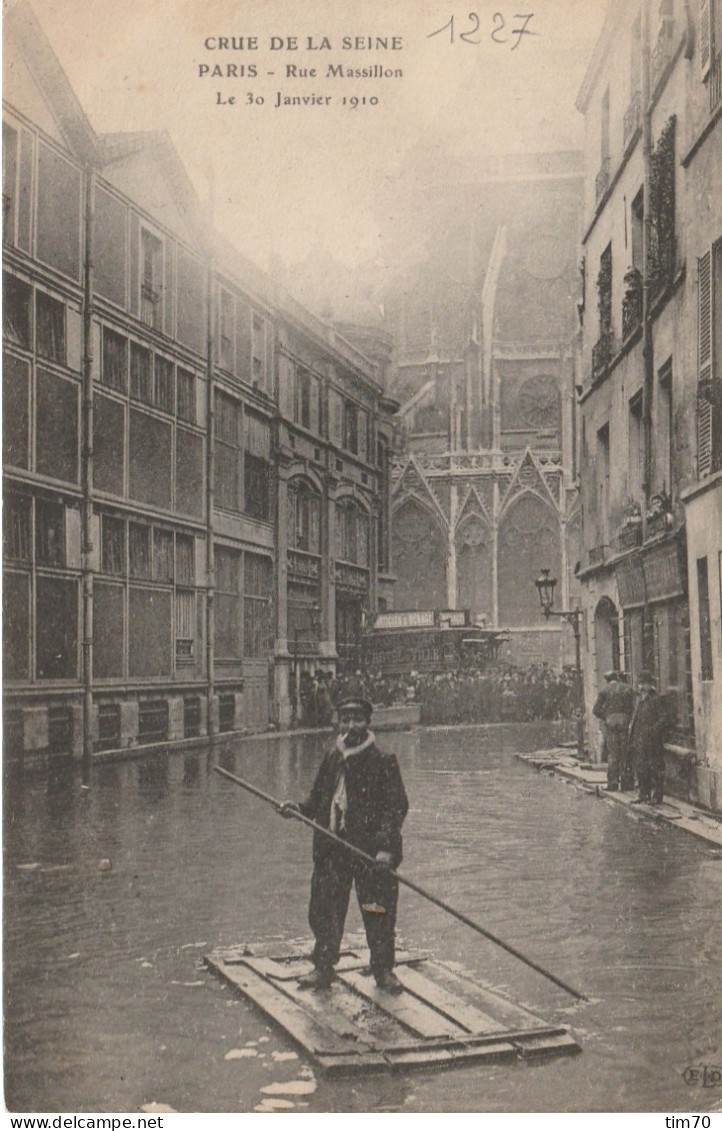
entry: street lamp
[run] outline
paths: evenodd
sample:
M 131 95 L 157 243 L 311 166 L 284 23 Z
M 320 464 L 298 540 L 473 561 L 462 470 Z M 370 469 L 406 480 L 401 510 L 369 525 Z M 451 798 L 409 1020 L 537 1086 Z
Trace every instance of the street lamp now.
M 572 610 L 553 610 L 554 594 L 558 579 L 550 576 L 550 569 L 541 569 L 540 575 L 535 582 L 545 619 L 555 616 L 560 617 L 571 624 L 574 633 L 575 643 L 576 677 L 576 692 L 578 717 L 577 722 L 577 755 L 580 759 L 584 759 L 584 712 L 583 689 L 581 658 L 581 624 L 582 610 L 578 607 Z

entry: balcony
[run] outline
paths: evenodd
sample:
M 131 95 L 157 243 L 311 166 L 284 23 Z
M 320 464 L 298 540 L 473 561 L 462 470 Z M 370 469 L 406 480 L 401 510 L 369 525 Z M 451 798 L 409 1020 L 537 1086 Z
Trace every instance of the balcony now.
M 656 513 L 650 513 L 647 518 L 647 523 L 646 536 L 647 540 L 660 538 L 664 535 L 672 528 L 673 522 L 673 515 L 664 509 Z
M 603 158 L 601 166 L 595 180 L 595 203 L 598 205 L 608 188 L 610 183 L 611 162 L 609 157 Z
M 711 66 L 709 76 L 709 87 L 710 113 L 714 111 L 722 100 L 722 50 L 715 54 Z
M 140 310 L 141 321 L 146 325 L 152 328 L 157 328 L 159 321 L 159 314 L 160 292 L 146 284 L 142 284 L 141 289 L 141 312 Z
M 620 530 L 617 537 L 618 549 L 620 553 L 628 551 L 638 547 L 642 544 L 642 526 L 640 520 L 639 524 L 626 526 Z
M 674 21 L 670 19 L 664 19 L 661 26 L 658 37 L 651 54 L 650 78 L 652 90 L 656 87 L 672 55 L 672 51 L 674 28 Z
M 623 119 L 623 143 L 625 149 L 634 135 L 641 126 L 641 112 L 642 108 L 641 91 L 637 90 L 633 94 Z
M 606 371 L 612 359 L 613 353 L 613 337 L 610 331 L 604 331 L 592 350 L 592 378 L 593 382 L 598 380 Z
M 321 561 L 320 556 L 297 550 L 288 550 L 287 555 L 288 579 L 306 585 L 318 585 L 320 581 Z
M 369 572 L 367 568 L 352 563 L 336 560 L 335 569 L 336 587 L 365 597 L 369 591 Z

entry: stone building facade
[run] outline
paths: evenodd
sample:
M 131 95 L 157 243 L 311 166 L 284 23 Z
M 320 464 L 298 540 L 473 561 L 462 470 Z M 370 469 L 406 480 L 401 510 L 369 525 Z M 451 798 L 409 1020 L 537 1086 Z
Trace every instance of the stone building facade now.
M 312 316 L 209 228 L 183 165 L 165 134 L 99 135 L 94 131 L 29 6 L 20 3 L 6 17 L 6 100 L 3 104 L 4 715 L 6 748 L 13 752 L 58 751 L 81 754 L 290 722 L 289 679 L 305 665 L 335 669 L 339 654 L 387 590 L 389 465 L 394 403 L 384 393 L 379 366 L 333 329 Z
M 642 667 L 652 668 L 671 712 L 667 756 L 669 790 L 718 809 L 722 714 L 719 678 L 722 644 L 720 589 L 722 427 L 718 399 L 722 289 L 719 256 L 722 227 L 722 163 L 720 62 L 722 7 L 718 1 L 688 4 L 674 0 L 658 4 L 612 3 L 577 102 L 586 122 L 585 275 L 581 469 L 584 519 L 584 551 L 581 574 L 592 661 L 587 672 L 587 702 L 591 704 L 608 666 L 623 666 L 633 680 Z
M 550 568 L 558 580 L 557 607 L 573 607 L 577 593 L 575 570 L 580 554 L 580 514 L 577 499 L 575 395 L 579 283 L 577 256 L 583 183 L 580 154 L 551 153 L 493 159 L 454 189 L 431 197 L 429 260 L 397 285 L 388 302 L 396 349 L 392 385 L 402 405 L 398 415 L 405 445 L 394 466 L 393 511 L 393 555 L 396 608 L 470 608 L 476 622 L 508 633 L 501 657 L 512 662 L 572 662 L 574 654 L 572 634 L 559 620 L 544 620 L 534 582 L 541 568 Z

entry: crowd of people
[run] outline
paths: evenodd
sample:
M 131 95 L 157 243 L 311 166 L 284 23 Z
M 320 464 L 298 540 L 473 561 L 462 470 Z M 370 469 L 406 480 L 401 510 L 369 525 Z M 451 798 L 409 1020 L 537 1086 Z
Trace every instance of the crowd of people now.
M 567 666 L 558 672 L 546 664 L 531 664 L 523 668 L 510 664 L 489 664 L 482 672 L 451 672 L 423 678 L 419 684 L 420 721 L 426 725 L 501 722 L 522 722 L 569 719 L 575 715 L 577 702 L 577 683 L 575 669 Z
M 347 694 L 365 696 L 377 707 L 413 703 L 420 705 L 420 723 L 429 725 L 512 721 L 519 722 L 568 719 L 574 716 L 576 708 L 576 675 L 573 668 L 567 666 L 559 673 L 546 664 L 532 664 L 524 668 L 509 664 L 488 664 L 483 670 L 457 670 L 431 675 L 412 670 L 404 676 L 354 669 L 341 676 L 319 670 L 314 673 L 303 672 L 300 679 L 298 716 L 303 725 L 310 727 L 325 727 L 332 725 L 336 704 Z

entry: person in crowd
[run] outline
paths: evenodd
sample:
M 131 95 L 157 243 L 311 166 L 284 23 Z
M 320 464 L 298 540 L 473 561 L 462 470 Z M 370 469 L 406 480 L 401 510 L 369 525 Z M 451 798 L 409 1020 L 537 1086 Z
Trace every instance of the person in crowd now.
M 351 887 L 354 883 L 370 951 L 370 968 L 378 986 L 389 993 L 400 993 L 403 988 L 393 971 L 395 960 L 395 927 L 399 884 L 392 871 L 402 862 L 402 825 L 408 809 L 408 801 L 396 756 L 380 751 L 370 728 L 373 706 L 366 698 L 351 695 L 339 701 L 338 714 L 341 733 L 332 749 L 324 756 L 307 799 L 300 803 L 284 802 L 278 810 L 286 818 L 300 812 L 377 861 L 371 864 L 318 831 L 314 832 L 309 922 L 316 941 L 312 956 L 313 970 L 299 980 L 299 987 L 315 990 L 328 989 L 334 977 L 333 969 L 339 958 Z
M 627 684 L 625 674 L 614 669 L 605 674 L 606 686 L 602 688 L 593 707 L 593 714 L 601 720 L 603 731 L 603 749 L 606 755 L 602 760 L 607 762 L 607 783 L 605 788 L 609 791 L 626 790 L 633 788 L 634 781 L 633 774 L 627 753 L 627 741 L 629 728 L 635 704 L 634 690 Z
M 630 723 L 628 746 L 636 773 L 638 785 L 638 797 L 634 803 L 649 803 L 656 805 L 662 804 L 664 791 L 664 740 L 667 720 L 665 705 L 656 693 L 654 674 L 645 669 L 639 672 L 637 683 L 639 697 Z

